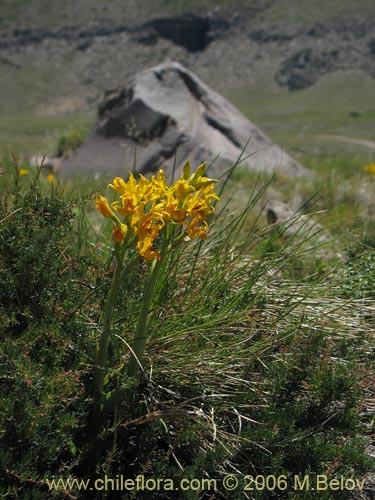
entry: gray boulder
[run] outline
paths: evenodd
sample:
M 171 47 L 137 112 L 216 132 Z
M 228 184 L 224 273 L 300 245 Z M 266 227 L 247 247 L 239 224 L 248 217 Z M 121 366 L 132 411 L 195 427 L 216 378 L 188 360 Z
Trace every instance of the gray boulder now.
M 193 168 L 203 162 L 213 163 L 209 171 L 211 176 L 220 174 L 242 157 L 242 166 L 260 172 L 271 172 L 279 170 L 290 176 L 313 176 L 312 172 L 302 166 L 271 141 L 251 122 L 224 98 L 206 85 L 194 74 L 178 63 L 168 62 L 136 74 L 130 84 L 122 90 L 108 93 L 99 107 L 97 123 L 87 139 L 63 164 L 60 171 L 63 175 L 90 174 L 109 172 L 114 175 L 125 175 L 136 167 L 137 172 L 146 173 L 162 168 L 170 175 L 174 167 L 179 171 L 185 161 L 189 158 Z

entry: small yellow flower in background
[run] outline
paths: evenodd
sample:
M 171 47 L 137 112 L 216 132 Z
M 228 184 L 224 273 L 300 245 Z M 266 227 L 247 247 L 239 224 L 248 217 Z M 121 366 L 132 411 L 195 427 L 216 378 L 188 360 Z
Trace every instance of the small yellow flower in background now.
M 103 216 L 108 218 L 112 217 L 113 213 L 106 198 L 100 195 L 99 194 L 96 198 L 96 208 L 100 211 Z
M 29 170 L 27 169 L 20 169 L 19 171 L 19 175 L 22 176 L 29 174 Z
M 47 182 L 51 184 L 55 184 L 57 183 L 56 179 L 54 175 L 50 173 L 50 174 L 47 175 Z
M 368 173 L 375 176 L 375 164 L 368 164 L 364 166 L 363 165 L 362 170 L 363 170 Z

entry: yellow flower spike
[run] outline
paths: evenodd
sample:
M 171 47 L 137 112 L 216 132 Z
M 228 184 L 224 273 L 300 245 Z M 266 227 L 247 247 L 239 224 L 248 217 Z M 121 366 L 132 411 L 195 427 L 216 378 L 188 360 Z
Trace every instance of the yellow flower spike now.
M 20 169 L 19 172 L 19 176 L 23 176 L 29 174 L 29 170 L 27 169 Z
M 100 195 L 97 195 L 95 202 L 96 206 L 96 208 L 100 211 L 103 216 L 108 218 L 114 216 L 114 215 L 109 205 L 108 200 L 104 197 Z
M 158 282 L 158 275 L 166 258 L 171 251 L 185 241 L 196 238 L 205 239 L 209 228 L 207 217 L 215 211 L 214 201 L 220 199 L 214 191 L 215 181 L 204 176 L 205 164 L 200 164 L 195 173 L 191 174 L 190 162 L 185 163 L 181 177 L 171 185 L 167 184 L 163 169 L 150 180 L 141 175 L 136 179 L 131 173 L 127 181 L 119 177 L 115 177 L 109 187 L 118 194 L 117 200 L 110 205 L 105 197 L 98 195 L 96 199 L 96 208 L 106 217 L 111 218 L 114 225 L 113 232 L 113 239 L 116 245 L 122 245 L 116 247 L 116 266 L 106 302 L 103 328 L 98 347 L 94 380 L 95 385 L 93 417 L 102 415 L 105 404 L 105 374 L 108 367 L 108 349 L 111 330 L 111 321 L 116 297 L 123 273 L 126 250 L 135 247 L 141 257 L 147 261 L 153 261 L 150 266 L 150 271 L 133 339 L 132 352 L 127 371 L 129 377 L 135 377 L 139 370 L 139 361 L 143 356 L 155 287 Z
M 160 170 L 151 180 L 142 175 L 136 180 L 132 173 L 127 181 L 119 177 L 115 178 L 109 186 L 119 194 L 119 199 L 113 202 L 110 207 L 106 198 L 98 196 L 96 203 L 97 207 L 105 217 L 111 217 L 116 226 L 113 232 L 114 242 L 119 243 L 125 239 L 128 231 L 136 239 L 139 253 L 145 260 L 161 259 L 159 252 L 153 249 L 153 244 L 157 240 L 162 229 L 169 224 L 183 226 L 183 233 L 191 239 L 199 237 L 203 239 L 207 237 L 208 224 L 206 220 L 215 210 L 213 201 L 220 199 L 214 191 L 215 181 L 204 176 L 206 164 L 202 163 L 197 169 L 195 173 L 191 174 L 190 162 L 185 163 L 181 177 L 169 186 L 167 183 L 164 171 Z M 124 225 L 114 213 L 125 218 Z

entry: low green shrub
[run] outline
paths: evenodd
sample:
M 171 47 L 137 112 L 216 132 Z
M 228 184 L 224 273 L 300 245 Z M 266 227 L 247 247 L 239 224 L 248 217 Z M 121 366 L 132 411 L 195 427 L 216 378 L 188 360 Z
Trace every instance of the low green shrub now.
M 63 157 L 67 156 L 71 153 L 81 145 L 85 137 L 85 133 L 81 130 L 77 129 L 73 129 L 60 136 L 57 143 L 56 156 Z

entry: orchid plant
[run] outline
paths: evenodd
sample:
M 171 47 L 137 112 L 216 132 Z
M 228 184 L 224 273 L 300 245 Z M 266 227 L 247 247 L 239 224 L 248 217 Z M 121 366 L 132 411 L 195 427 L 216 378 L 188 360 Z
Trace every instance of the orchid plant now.
M 131 262 L 125 262 L 128 250 L 136 248 L 139 256 L 149 263 L 149 273 L 135 330 L 127 372 L 128 377 L 137 377 L 140 367 L 151 317 L 150 310 L 156 283 L 162 265 L 170 253 L 185 242 L 197 238 L 206 239 L 209 226 L 208 218 L 215 210 L 215 204 L 219 197 L 214 191 L 215 181 L 205 176 L 205 164 L 200 165 L 195 172 L 191 174 L 190 163 L 186 162 L 180 178 L 168 186 L 163 169 L 150 179 L 140 175 L 138 182 L 132 173 L 127 180 L 117 177 L 107 186 L 117 193 L 118 199 L 111 203 L 104 196 L 98 195 L 96 199 L 96 207 L 104 217 L 111 219 L 113 224 L 112 234 L 116 259 L 116 263 L 104 310 L 103 326 L 97 350 L 94 380 L 95 384 L 94 406 L 99 406 L 104 396 L 103 392 L 108 360 L 108 349 L 111 333 L 111 324 L 116 297 L 124 271 Z

